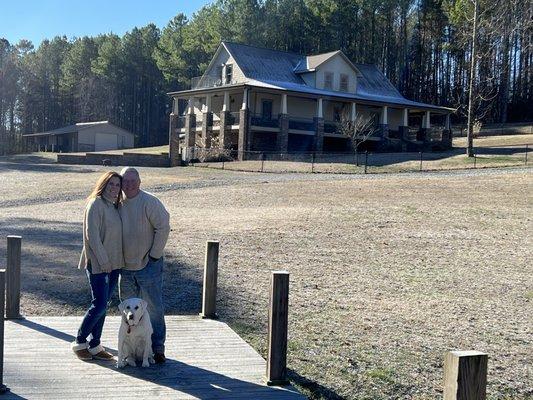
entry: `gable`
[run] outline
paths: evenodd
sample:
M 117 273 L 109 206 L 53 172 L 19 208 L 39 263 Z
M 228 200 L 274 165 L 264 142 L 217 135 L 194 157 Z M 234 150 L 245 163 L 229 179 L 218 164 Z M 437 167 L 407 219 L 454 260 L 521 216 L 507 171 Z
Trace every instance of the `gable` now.
M 357 73 L 352 63 L 347 60 L 340 51 L 337 54 L 331 57 L 318 66 L 315 71 L 316 77 L 316 87 L 322 89 L 341 91 L 341 76 L 343 75 L 347 77 L 348 81 L 348 90 L 345 92 L 352 93 L 356 93 L 356 85 Z M 326 88 L 326 74 L 332 74 L 333 80 L 331 89 Z
M 202 77 L 206 84 L 212 85 L 214 80 L 216 86 L 222 84 L 222 76 L 225 66 L 230 65 L 232 66 L 232 81 L 237 82 L 244 82 L 246 78 L 242 70 L 232 55 L 228 51 L 223 42 L 216 51 L 214 56 Z M 206 81 L 205 77 L 209 77 Z M 208 79 L 211 82 L 207 82 Z

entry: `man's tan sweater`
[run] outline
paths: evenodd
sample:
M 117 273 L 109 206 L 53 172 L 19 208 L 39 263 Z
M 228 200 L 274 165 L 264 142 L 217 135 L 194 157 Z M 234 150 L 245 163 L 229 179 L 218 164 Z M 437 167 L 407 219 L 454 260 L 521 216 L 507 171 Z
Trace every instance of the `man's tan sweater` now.
M 120 213 L 122 220 L 123 250 L 126 270 L 139 270 L 145 267 L 148 262 L 149 256 L 158 259 L 163 256 L 163 252 L 167 241 L 170 230 L 169 219 L 169 214 L 160 200 L 153 195 L 142 190 L 135 197 L 125 199 L 120 209 Z
M 87 268 L 89 261 L 91 265 L 91 271 L 95 274 L 116 269 L 121 269 L 124 265 L 122 242 L 122 227 L 121 218 L 119 212 L 112 202 L 102 197 L 98 197 L 90 200 L 87 204 L 84 216 L 83 229 L 83 248 L 78 268 Z

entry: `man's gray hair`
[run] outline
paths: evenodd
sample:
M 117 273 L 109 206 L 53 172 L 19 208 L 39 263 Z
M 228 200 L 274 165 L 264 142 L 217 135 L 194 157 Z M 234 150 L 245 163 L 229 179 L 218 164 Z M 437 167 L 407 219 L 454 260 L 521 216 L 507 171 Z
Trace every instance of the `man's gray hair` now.
M 138 177 L 136 178 L 140 179 L 140 177 L 139 173 L 136 168 L 132 167 L 124 167 L 120 172 L 120 174 L 123 178 L 125 174 L 129 172 L 133 173 Z

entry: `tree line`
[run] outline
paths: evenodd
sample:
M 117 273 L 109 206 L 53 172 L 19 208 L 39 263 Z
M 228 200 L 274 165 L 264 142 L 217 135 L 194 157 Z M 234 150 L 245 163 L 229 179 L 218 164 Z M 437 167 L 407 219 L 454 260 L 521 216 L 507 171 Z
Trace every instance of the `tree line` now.
M 132 30 L 121 37 L 114 34 L 68 39 L 64 36 L 42 41 L 37 48 L 26 39 L 14 44 L 0 38 L 0 135 L 46 131 L 77 122 L 108 120 L 134 133 L 137 147 L 167 143 L 170 102 L 167 92 L 189 88 L 191 78 L 202 75 L 220 42 L 224 40 L 304 54 L 315 54 L 340 49 L 354 62 L 376 64 L 406 98 L 457 108 L 455 122 L 465 122 L 471 77 L 474 119 L 486 122 L 513 122 L 533 119 L 533 76 L 533 7 L 530 0 L 469 0 L 219 0 L 202 8 L 189 19 L 180 12 L 162 30 L 152 24 Z M 478 30 L 474 36 L 472 27 L 475 14 Z M 471 55 L 475 47 L 474 65 Z

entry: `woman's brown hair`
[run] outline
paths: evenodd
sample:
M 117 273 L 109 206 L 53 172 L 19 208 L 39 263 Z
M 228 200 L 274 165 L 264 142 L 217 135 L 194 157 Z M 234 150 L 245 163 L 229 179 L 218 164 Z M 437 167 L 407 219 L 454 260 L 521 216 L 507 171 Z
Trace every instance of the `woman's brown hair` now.
M 100 177 L 96 183 L 94 188 L 90 195 L 88 196 L 87 200 L 90 200 L 102 196 L 108 183 L 113 177 L 117 177 L 122 185 L 122 176 L 116 172 L 112 171 L 107 171 Z M 117 208 L 122 199 L 122 191 L 119 191 L 119 194 L 115 203 L 114 203 Z

